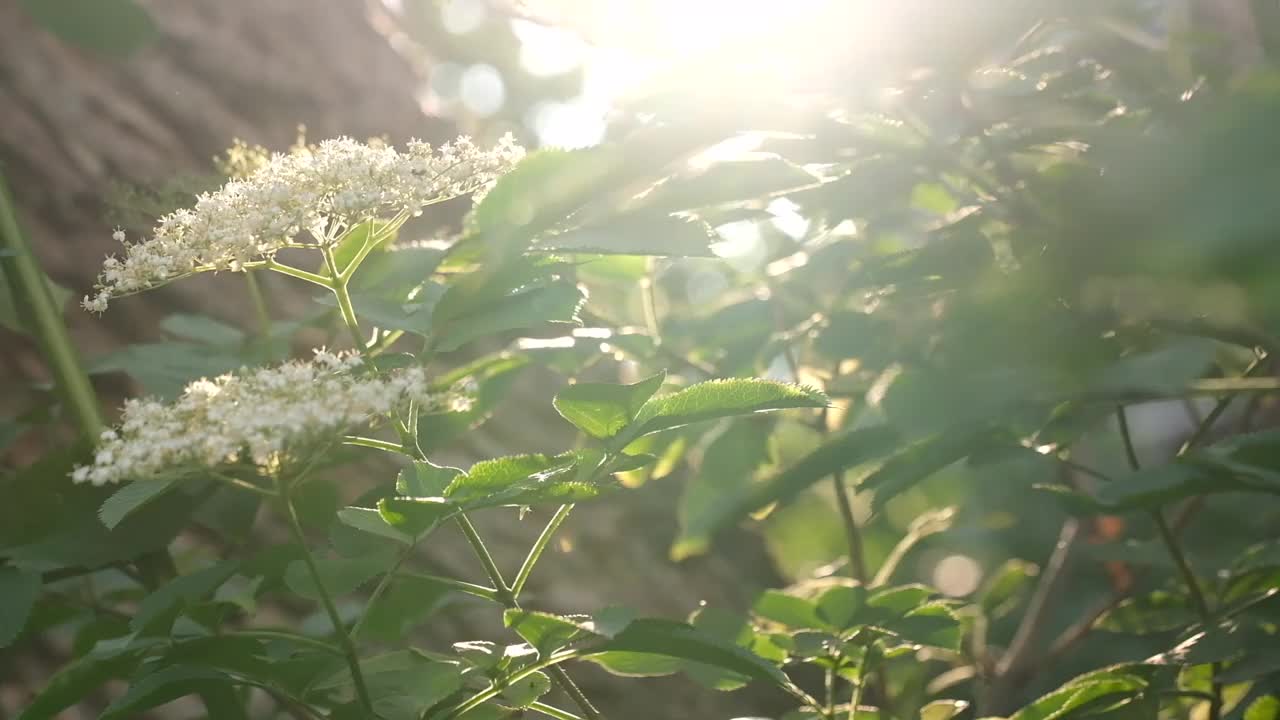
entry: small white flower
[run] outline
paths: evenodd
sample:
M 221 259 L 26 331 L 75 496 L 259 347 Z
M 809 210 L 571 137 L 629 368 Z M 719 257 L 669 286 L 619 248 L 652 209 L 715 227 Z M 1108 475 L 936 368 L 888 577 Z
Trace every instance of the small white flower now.
M 437 148 L 414 140 L 401 152 L 387 146 L 369 145 L 345 137 L 324 141 L 313 149 L 296 148 L 288 154 L 277 154 L 246 178 L 230 180 L 217 191 L 200 195 L 192 208 L 182 208 L 160 219 L 150 239 L 126 244 L 123 258 L 109 258 L 95 284 L 95 293 L 81 304 L 90 311 L 102 313 L 112 298 L 149 289 L 197 271 L 240 270 L 247 263 L 272 257 L 279 250 L 291 244 L 331 245 L 349 228 L 376 218 L 402 220 L 431 204 L 468 194 L 478 197 L 524 155 L 509 134 L 490 150 L 480 149 L 465 137 Z M 117 228 L 111 236 L 123 244 L 125 233 Z
M 462 407 L 457 391 L 431 392 L 424 367 L 407 367 L 379 376 L 353 374 L 358 362 L 353 355 L 333 353 L 319 349 L 311 362 L 297 361 L 191 382 L 179 399 L 168 405 L 152 399 L 134 399 L 126 401 L 119 429 L 103 433 L 92 465 L 76 467 L 70 475 L 75 482 L 105 483 L 156 478 L 239 462 L 252 462 L 266 473 L 317 452 L 344 434 L 386 416 L 406 410 L 412 401 L 422 413 Z

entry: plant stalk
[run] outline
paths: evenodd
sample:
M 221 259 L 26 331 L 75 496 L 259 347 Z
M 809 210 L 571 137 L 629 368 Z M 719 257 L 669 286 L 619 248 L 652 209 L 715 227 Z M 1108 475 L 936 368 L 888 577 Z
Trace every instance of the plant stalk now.
M 516 594 L 503 578 L 501 572 L 475 527 L 465 515 L 461 513 L 455 517 L 459 525 L 497 591 L 499 601 L 508 609 L 521 610 Z M 555 665 L 549 665 L 546 669 L 553 682 L 575 702 L 588 720 L 605 720 L 603 716 L 577 686 L 563 669 Z
M 1163 544 L 1176 565 L 1206 631 L 1211 630 L 1213 623 L 1213 612 L 1182 548 L 1164 516 L 1163 510 L 1158 507 L 1151 510 L 1150 514 L 1158 530 Z M 1124 405 L 1118 406 L 1116 412 L 1118 426 L 1128 462 L 1132 470 L 1137 471 L 1142 468 L 1133 443 Z M 1223 701 L 1223 684 L 1215 680 L 1212 681 L 1209 720 L 1220 720 Z M 1220 413 L 1210 413 L 1193 437 L 1194 441 L 1208 433 L 1207 428 Z M 1216 662 L 1211 664 L 1211 677 L 1215 678 L 1221 672 L 1221 664 Z M 1180 451 L 1179 456 L 1192 446 L 1193 441 L 1188 441 Z M 1225 408 L 1226 402 L 1221 402 L 1221 407 Z
M 343 321 L 351 334 L 356 349 L 362 353 L 365 348 L 365 341 L 360 332 L 358 322 L 347 286 L 347 279 L 340 276 L 332 249 L 328 247 L 322 247 L 322 252 L 326 266 L 331 277 L 331 286 L 339 307 Z
M 278 480 L 279 492 L 285 508 L 291 534 L 301 550 L 304 562 L 312 578 L 325 611 L 331 622 L 349 668 L 358 701 L 365 713 L 370 717 L 374 716 L 372 701 L 360 665 L 358 655 L 350 634 L 346 630 L 331 595 L 325 587 L 318 567 L 309 548 L 295 507 L 284 482 Z
M 55 305 L 44 275 L 20 227 L 11 194 L 2 174 L 0 174 L 0 248 L 7 249 L 13 254 L 0 258 L 0 262 L 19 308 L 24 311 L 31 331 L 35 336 L 51 370 L 58 390 L 74 418 L 80 434 L 90 443 L 95 443 L 104 426 L 95 391 L 79 359 L 59 310 Z

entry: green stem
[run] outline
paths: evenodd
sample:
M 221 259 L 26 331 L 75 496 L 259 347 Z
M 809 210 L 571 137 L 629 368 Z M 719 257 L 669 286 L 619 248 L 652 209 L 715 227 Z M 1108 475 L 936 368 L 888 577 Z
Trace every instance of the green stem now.
M 868 576 L 861 533 L 854 516 L 851 502 L 845 482 L 844 472 L 836 472 L 832 477 L 839 512 L 845 532 L 849 555 L 851 576 L 860 583 L 866 584 Z
M 364 244 L 347 266 L 343 268 L 340 275 L 334 274 L 340 284 L 346 284 L 371 252 L 385 241 L 401 227 L 412 213 L 401 211 L 378 232 L 371 233 Z
M 343 438 L 343 444 L 365 447 L 403 455 L 411 455 L 402 444 L 378 439 L 360 436 L 348 435 Z
M 295 507 L 283 481 L 278 481 L 279 492 L 285 508 L 289 526 L 294 539 L 301 550 L 304 562 L 311 576 L 325 611 L 331 622 L 348 665 L 358 701 L 367 716 L 374 717 L 372 701 L 365 682 L 356 649 L 350 635 L 346 630 L 332 598 L 323 583 L 319 569 L 309 548 Z
M 513 596 L 518 597 L 530 576 L 538 560 L 553 536 L 569 515 L 573 508 L 574 504 L 566 504 L 559 507 L 536 541 L 519 570 L 511 588 Z
M 365 341 L 360 331 L 358 322 L 347 286 L 347 281 L 339 273 L 332 249 L 328 247 L 321 248 L 325 263 L 332 280 L 331 286 L 337 301 L 343 321 L 352 336 L 356 349 L 363 352 L 365 348 Z
M 306 271 L 268 259 L 261 264 L 261 266 L 273 271 L 306 281 L 324 288 L 329 289 L 333 289 L 333 282 L 327 277 Z M 245 267 L 256 267 L 258 263 L 247 263 Z
M 456 518 L 459 525 L 497 591 L 499 601 L 508 609 L 521 609 L 517 597 L 503 578 L 500 570 L 471 521 L 461 512 Z M 577 686 L 563 669 L 553 665 L 548 667 L 548 674 L 556 685 L 571 698 L 589 720 L 603 720 L 603 716 Z
M 1172 531 L 1159 506 L 1149 512 L 1157 528 L 1163 544 L 1176 565 L 1206 631 L 1211 629 L 1213 624 L 1213 613 L 1192 568 L 1175 535 Z M 1116 412 L 1118 426 L 1128 462 L 1132 470 L 1139 471 L 1141 467 L 1133 442 L 1124 406 L 1118 406 Z M 1213 680 L 1211 690 L 1213 698 L 1210 702 L 1209 720 L 1220 720 L 1223 701 L 1223 685 Z M 1221 670 L 1221 663 L 1212 663 L 1211 668 L 1211 677 L 1216 677 Z M 1216 418 L 1212 412 L 1201 424 L 1201 429 L 1206 427 Z M 1200 436 L 1201 432 L 1197 431 L 1193 438 Z
M 874 649 L 874 645 L 868 645 L 859 661 L 858 670 L 858 681 L 854 689 L 852 694 L 848 716 L 848 720 L 856 720 L 858 710 L 861 704 L 867 682 L 867 677 L 870 670 L 870 659 Z
M 21 230 L 12 197 L 2 174 L 0 174 L 0 247 L 6 248 L 13 254 L 0 260 L 15 299 L 29 320 L 28 324 L 49 364 L 58 389 L 76 421 L 81 435 L 91 443 L 96 442 L 104 424 L 93 387 L 79 360 L 60 312 L 56 306 L 46 280 Z
M 270 336 L 272 323 L 266 299 L 256 275 L 257 270 L 250 270 L 245 273 L 246 282 L 258 325 L 260 337 L 265 338 Z
M 413 572 L 398 572 L 397 577 L 418 578 L 433 583 L 448 586 L 461 592 L 495 602 L 501 603 L 499 591 L 495 589 L 450 578 Z

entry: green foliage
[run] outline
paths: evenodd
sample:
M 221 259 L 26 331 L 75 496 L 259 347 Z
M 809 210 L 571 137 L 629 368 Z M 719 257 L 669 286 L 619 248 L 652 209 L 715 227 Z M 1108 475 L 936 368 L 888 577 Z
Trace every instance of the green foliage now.
M 93 453 L 67 447 L 0 479 L 0 642 L 20 653 L 29 639 L 71 630 L 73 656 L 17 717 L 46 718 L 84 702 L 113 678 L 129 684 L 96 707 L 104 717 L 134 717 L 179 697 L 200 696 L 212 717 L 248 717 L 244 688 L 261 688 L 285 711 L 305 717 L 404 720 L 574 715 L 554 704 L 568 697 L 589 720 L 599 718 L 568 675 L 581 660 L 628 678 L 678 674 L 716 691 L 761 684 L 793 703 L 783 718 L 952 720 L 963 713 L 1016 720 L 1274 719 L 1280 682 L 1275 495 L 1280 494 L 1280 439 L 1272 424 L 1277 319 L 1274 189 L 1280 97 L 1271 67 L 1231 68 L 1192 32 L 1155 37 L 1154 3 L 1049 0 L 965 7 L 914 1 L 886 5 L 876 44 L 832 40 L 818 25 L 850 27 L 838 6 L 809 30 L 817 53 L 866 53 L 825 60 L 800 99 L 760 81 L 722 114 L 706 88 L 673 85 L 622 110 L 627 128 L 590 149 L 536 151 L 493 185 L 450 242 L 412 244 L 400 218 L 364 217 L 340 226 L 318 272 L 262 261 L 254 272 L 279 271 L 319 292 L 305 316 L 235 324 L 188 313 L 161 322 L 164 338 L 96 357 L 92 372 L 126 372 L 148 393 L 173 399 L 194 379 L 286 359 L 306 328 L 363 354 L 357 376 L 426 368 L 432 390 L 469 396 L 412 404 L 318 439 L 303 463 L 282 453 L 216 474 L 199 467 L 110 489 L 73 485 L 67 476 Z M 625 505 L 640 482 L 665 483 L 676 504 L 670 552 L 677 561 L 759 539 L 785 579 L 736 608 L 705 606 L 683 619 L 646 617 L 618 607 L 559 615 L 530 605 L 522 590 L 569 513 L 607 496 Z M 570 448 L 512 445 L 453 469 L 440 459 L 475 454 L 465 444 L 520 388 L 555 410 L 579 436 Z M 555 510 L 513 576 L 505 575 L 470 515 Z M 502 616 L 508 636 L 425 649 L 411 632 L 439 610 L 462 602 Z M 425 566 L 420 550 L 455 525 L 476 554 L 482 585 Z M 104 51 L 113 26 L 85 41 L 82 22 L 56 3 L 26 3 L 26 11 L 59 36 Z M 293 631 L 266 626 L 259 606 L 285 597 L 318 611 Z M 261 512 L 289 528 L 289 541 L 254 551 Z M 56 407 L 0 424 L 9 436 L 57 421 Z M 217 539 L 215 558 L 172 540 L 190 527 Z M 110 3 L 138 27 L 119 47 L 136 47 L 151 26 L 130 3 Z M 334 481 L 342 463 L 377 458 L 361 467 L 368 492 Z M 0 324 L 19 329 L 23 322 L 0 286 Z

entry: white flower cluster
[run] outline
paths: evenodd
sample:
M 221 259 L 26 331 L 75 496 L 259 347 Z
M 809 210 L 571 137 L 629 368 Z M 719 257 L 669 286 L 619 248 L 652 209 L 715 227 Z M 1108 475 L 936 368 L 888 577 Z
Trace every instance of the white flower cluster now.
M 402 368 L 381 376 L 357 374 L 360 356 L 316 350 L 313 361 L 292 361 L 273 367 L 250 370 L 192 382 L 177 401 L 169 405 L 152 399 L 127 400 L 119 429 L 102 433 L 93 464 L 75 468 L 72 480 L 100 485 L 128 480 L 156 479 L 196 469 L 250 461 L 268 472 L 286 461 L 316 450 L 346 432 L 368 424 L 375 418 L 396 412 L 416 400 L 421 411 L 468 409 L 471 400 L 464 394 L 471 387 L 463 382 L 446 393 L 430 392 L 425 369 L 417 367 Z
M 112 298 L 148 289 L 194 272 L 239 269 L 247 262 L 267 258 L 289 244 L 332 244 L 345 229 L 374 218 L 418 213 L 425 205 L 468 194 L 481 193 L 523 156 L 523 151 L 508 134 L 491 150 L 480 149 L 466 136 L 437 148 L 419 141 L 410 142 L 402 153 L 389 146 L 370 145 L 345 138 L 327 140 L 312 148 L 298 148 L 287 154 L 279 154 L 246 178 L 229 181 L 217 191 L 200 195 L 193 207 L 176 211 L 160 219 L 151 239 L 135 243 L 125 242 L 124 233 L 118 230 L 112 236 L 126 245 L 123 258 L 107 258 L 92 295 L 86 296 L 82 304 L 88 311 L 103 312 Z M 311 240 L 294 241 L 303 231 L 310 231 Z

